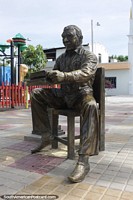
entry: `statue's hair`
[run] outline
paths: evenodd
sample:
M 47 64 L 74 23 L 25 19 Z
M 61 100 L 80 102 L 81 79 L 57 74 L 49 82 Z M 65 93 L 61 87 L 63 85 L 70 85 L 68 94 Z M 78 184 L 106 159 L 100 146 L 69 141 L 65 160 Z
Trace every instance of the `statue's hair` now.
M 81 29 L 75 25 L 69 25 L 65 27 L 64 26 L 64 31 L 68 30 L 69 29 L 74 29 L 75 30 L 78 37 L 80 41 L 80 45 L 82 42 L 83 37 Z

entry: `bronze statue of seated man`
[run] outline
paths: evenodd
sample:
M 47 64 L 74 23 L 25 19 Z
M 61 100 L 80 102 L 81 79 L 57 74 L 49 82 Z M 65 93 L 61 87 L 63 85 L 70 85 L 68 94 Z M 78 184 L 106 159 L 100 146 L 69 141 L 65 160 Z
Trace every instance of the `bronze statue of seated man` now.
M 59 89 L 54 89 L 52 88 L 48 90 L 44 88 L 38 88 L 33 90 L 31 94 L 31 107 L 32 111 L 33 131 L 36 134 L 40 133 L 42 135 L 42 139 L 41 144 L 31 151 L 35 153 L 41 150 L 45 145 L 49 143 L 52 138 L 51 135 L 51 129 L 47 109 L 49 107 L 59 109 L 64 109 L 71 108 L 80 111 L 81 119 L 81 133 L 80 146 L 78 152 L 79 156 L 78 161 L 73 172 L 68 178 L 72 182 L 79 182 L 83 180 L 90 169 L 89 160 L 89 156 L 92 155 L 98 154 L 99 149 L 98 126 L 98 112 L 96 102 L 93 96 L 93 89 L 92 87 L 95 76 L 95 73 L 97 69 L 97 59 L 95 55 L 89 51 L 85 50 L 82 45 L 82 40 L 83 38 L 81 30 L 75 25 L 69 25 L 64 28 L 62 35 L 63 44 L 65 45 L 66 49 L 65 53 L 61 54 L 57 59 L 55 64 L 54 69 L 46 73 L 46 77 L 48 81 L 51 81 L 51 83 L 59 83 L 62 87 Z

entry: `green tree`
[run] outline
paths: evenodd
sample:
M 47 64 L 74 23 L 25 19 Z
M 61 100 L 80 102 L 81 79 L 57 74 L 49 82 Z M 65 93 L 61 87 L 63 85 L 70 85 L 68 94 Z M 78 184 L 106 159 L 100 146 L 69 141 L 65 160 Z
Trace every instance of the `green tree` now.
M 117 59 L 119 62 L 123 62 L 126 61 L 125 58 L 125 56 L 121 55 L 120 54 L 117 58 Z
M 112 55 L 111 58 L 113 58 L 117 60 L 119 62 L 123 62 L 128 61 L 128 56 L 119 55 L 119 56 L 114 55 L 116 56 Z
M 47 59 L 45 53 L 44 54 L 43 49 L 41 45 L 37 45 L 35 48 L 33 45 L 29 45 L 22 53 L 22 62 L 27 65 L 29 66 L 29 69 L 28 73 L 35 72 L 39 71 L 45 68 L 47 61 Z

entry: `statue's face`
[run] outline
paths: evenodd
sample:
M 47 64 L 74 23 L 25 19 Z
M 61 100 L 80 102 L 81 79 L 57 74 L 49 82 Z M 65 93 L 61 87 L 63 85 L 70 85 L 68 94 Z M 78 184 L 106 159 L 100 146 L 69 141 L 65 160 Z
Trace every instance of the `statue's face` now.
M 79 39 L 76 33 L 76 30 L 74 28 L 70 28 L 65 30 L 64 31 L 62 35 L 63 41 L 63 43 L 67 50 L 75 50 L 79 45 Z

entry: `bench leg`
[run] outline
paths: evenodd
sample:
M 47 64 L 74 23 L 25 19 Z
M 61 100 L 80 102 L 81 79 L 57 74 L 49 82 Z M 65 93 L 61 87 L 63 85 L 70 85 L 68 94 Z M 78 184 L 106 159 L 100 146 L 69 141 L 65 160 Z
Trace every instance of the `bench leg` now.
M 68 146 L 67 144 L 68 148 L 68 158 L 73 160 L 75 157 L 75 117 L 70 115 L 70 116 L 67 117 L 67 125 L 68 125 L 67 129 L 68 139 Z
M 57 149 L 58 147 L 58 140 L 56 138 L 58 135 L 58 117 L 59 119 L 58 113 L 54 113 L 54 112 L 53 110 L 52 119 L 52 134 L 54 139 L 52 141 L 52 147 L 53 149 Z

